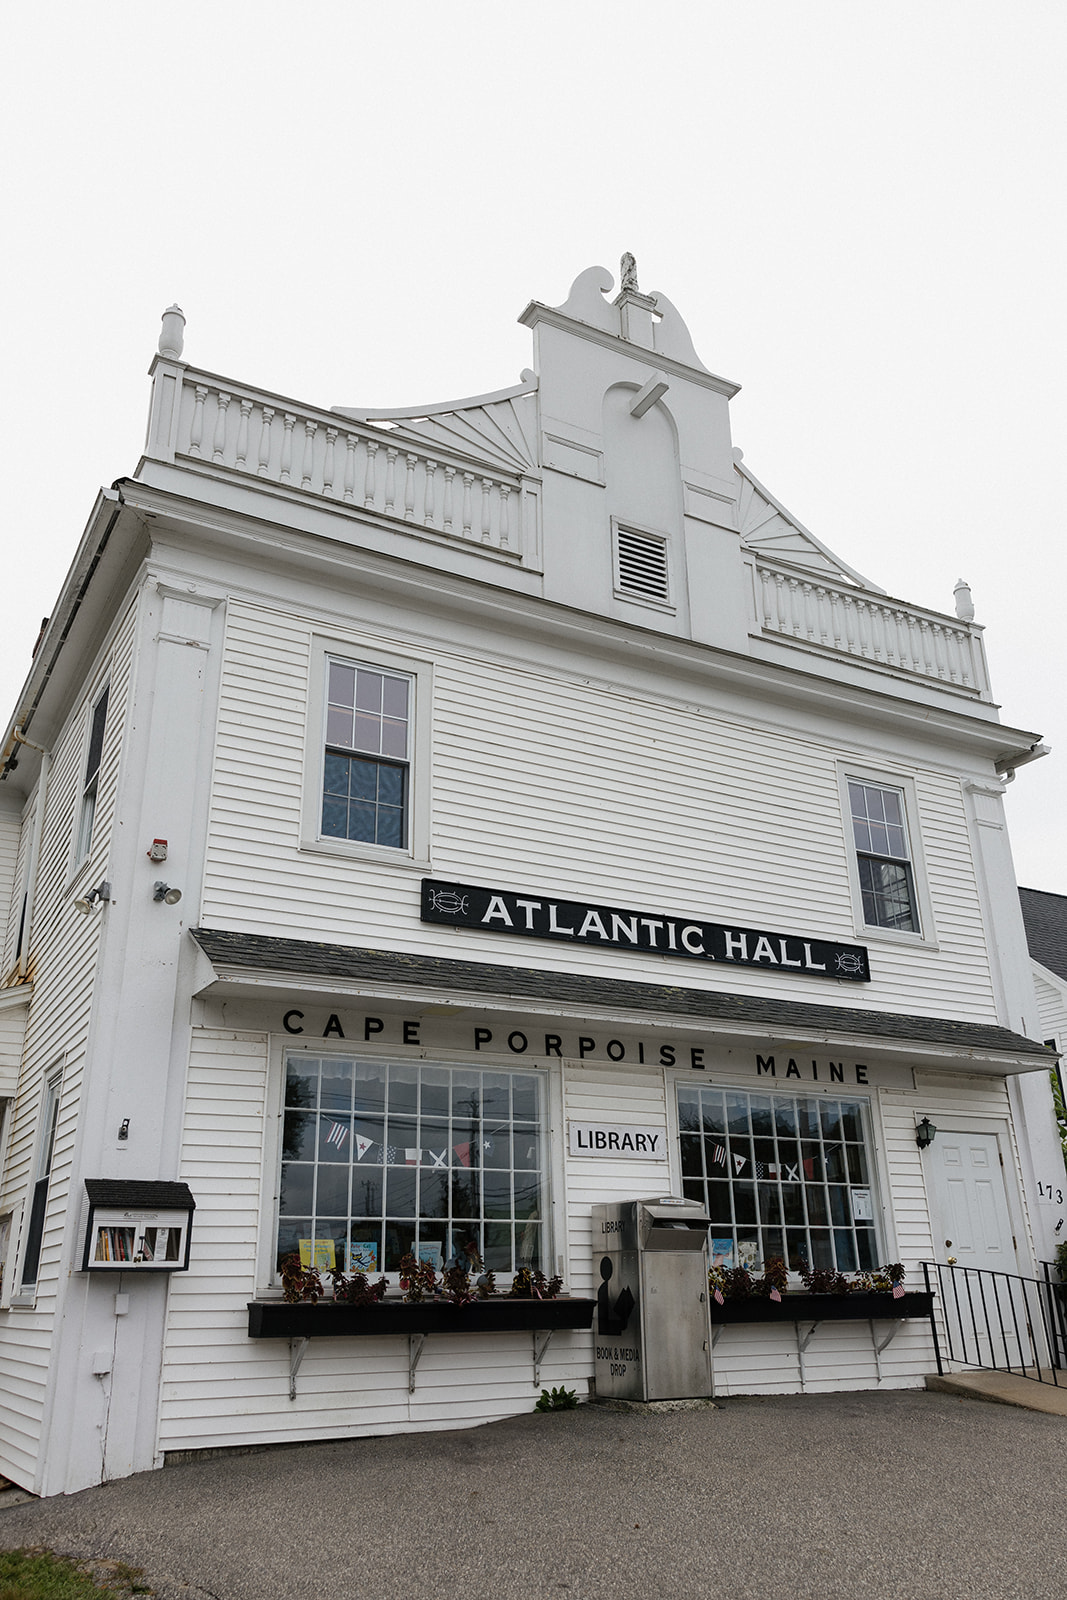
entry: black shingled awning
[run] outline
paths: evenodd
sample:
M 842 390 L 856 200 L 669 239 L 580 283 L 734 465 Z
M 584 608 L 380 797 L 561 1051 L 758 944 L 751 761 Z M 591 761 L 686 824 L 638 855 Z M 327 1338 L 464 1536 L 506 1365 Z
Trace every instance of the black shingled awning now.
M 525 1000 L 587 1007 L 592 1013 L 606 1010 L 660 1014 L 701 1024 L 739 1025 L 748 1030 L 756 1026 L 781 1039 L 802 1034 L 856 1035 L 887 1044 L 925 1046 L 971 1053 L 1021 1058 L 1016 1065 L 1005 1061 L 1002 1071 L 1034 1070 L 1056 1058 L 1041 1043 L 996 1025 L 805 1002 L 763 996 L 608 978 L 579 972 L 551 971 L 400 952 L 374 950 L 198 927 L 192 934 L 214 967 L 328 979 L 352 985 L 399 985 L 472 994 L 510 998 L 519 1008 Z

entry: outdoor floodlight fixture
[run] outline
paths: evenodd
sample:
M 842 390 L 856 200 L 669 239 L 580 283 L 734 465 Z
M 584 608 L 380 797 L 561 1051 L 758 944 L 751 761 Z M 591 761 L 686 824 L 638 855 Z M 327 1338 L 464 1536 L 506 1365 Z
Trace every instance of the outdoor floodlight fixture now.
M 159 879 L 154 886 L 153 899 L 157 902 L 162 902 L 169 905 L 174 905 L 182 899 L 182 890 L 170 886 L 165 882 Z
M 920 1149 L 924 1149 L 931 1145 L 937 1133 L 937 1127 L 926 1116 L 917 1124 L 915 1132 L 916 1144 Z
M 108 881 L 103 880 L 99 885 L 93 888 L 84 896 L 77 899 L 73 902 L 74 908 L 82 914 L 88 914 L 94 903 L 102 903 L 109 902 L 111 897 L 111 887 Z

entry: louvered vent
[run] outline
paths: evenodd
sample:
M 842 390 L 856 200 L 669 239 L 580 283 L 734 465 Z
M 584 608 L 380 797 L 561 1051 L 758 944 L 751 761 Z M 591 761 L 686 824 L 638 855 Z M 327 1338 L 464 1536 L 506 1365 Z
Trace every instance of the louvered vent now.
M 620 527 L 617 531 L 618 575 L 618 590 L 645 598 L 665 602 L 669 599 L 667 544 L 662 539 Z

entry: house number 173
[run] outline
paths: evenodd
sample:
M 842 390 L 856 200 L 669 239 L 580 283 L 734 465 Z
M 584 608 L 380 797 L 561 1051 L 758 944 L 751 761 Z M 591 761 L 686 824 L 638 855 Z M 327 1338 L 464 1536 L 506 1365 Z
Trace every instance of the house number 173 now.
M 1060 1206 L 1064 1203 L 1064 1193 L 1062 1188 L 1048 1184 L 1039 1181 L 1039 1198 L 1042 1198 L 1053 1201 Z

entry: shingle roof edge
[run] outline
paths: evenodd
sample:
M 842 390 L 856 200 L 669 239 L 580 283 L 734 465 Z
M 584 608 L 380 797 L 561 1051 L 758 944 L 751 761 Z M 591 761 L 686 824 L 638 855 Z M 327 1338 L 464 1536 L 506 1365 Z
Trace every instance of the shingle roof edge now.
M 197 927 L 191 933 L 212 964 L 342 979 L 443 987 L 533 999 L 544 999 L 691 1017 L 695 1020 L 758 1024 L 781 1030 L 802 1029 L 839 1031 L 892 1040 L 1028 1056 L 1047 1054 L 1044 1045 L 1001 1026 L 689 988 L 523 967 L 514 967 L 401 952 L 375 950 Z

